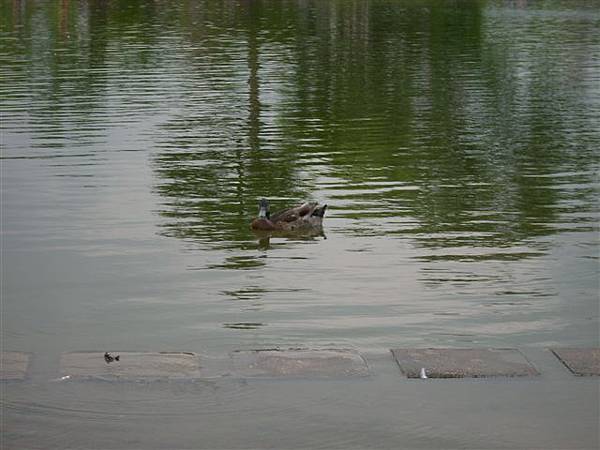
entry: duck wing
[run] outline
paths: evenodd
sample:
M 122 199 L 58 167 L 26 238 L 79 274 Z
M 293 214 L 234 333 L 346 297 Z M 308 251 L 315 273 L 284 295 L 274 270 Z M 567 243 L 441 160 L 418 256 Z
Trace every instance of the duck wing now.
M 280 222 L 293 222 L 301 218 L 311 215 L 318 203 L 303 203 L 303 204 L 276 213 L 271 216 L 271 220 L 273 223 Z

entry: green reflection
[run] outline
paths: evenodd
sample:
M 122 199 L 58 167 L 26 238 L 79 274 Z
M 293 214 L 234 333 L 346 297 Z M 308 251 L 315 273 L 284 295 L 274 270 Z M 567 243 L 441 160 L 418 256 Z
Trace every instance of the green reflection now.
M 591 8 L 588 15 L 544 15 L 544 4 L 514 3 L 523 9 L 509 21 L 506 2 L 470 1 L 362 1 L 354 0 L 310 1 L 64 1 L 48 2 L 1 1 L 2 46 L 7 58 L 2 70 L 9 86 L 30 83 L 29 93 L 3 89 L 3 99 L 16 104 L 22 94 L 31 96 L 30 109 L 12 110 L 15 123 L 27 114 L 34 143 L 55 156 L 55 149 L 108 140 L 107 122 L 123 127 L 156 120 L 148 136 L 156 180 L 155 189 L 161 199 L 161 233 L 217 249 L 267 249 L 270 240 L 252 235 L 248 227 L 260 197 L 271 197 L 275 209 L 309 198 L 328 202 L 332 218 L 339 219 L 335 233 L 404 238 L 427 251 L 448 248 L 447 255 L 422 255 L 426 258 L 462 258 L 455 248 L 493 248 L 479 258 L 527 258 L 540 251 L 502 251 L 557 232 L 597 230 L 597 180 L 599 127 L 597 88 L 593 84 L 599 45 L 594 25 L 599 13 Z M 225 267 L 259 267 L 264 261 L 244 258 L 226 262 Z M 130 150 L 143 150 L 145 136 L 138 136 Z
M 201 62 L 191 70 L 214 82 L 193 94 L 194 99 L 165 127 L 170 136 L 157 160 L 157 170 L 164 180 L 158 190 L 170 200 L 165 215 L 179 219 L 166 225 L 166 234 L 231 241 L 248 240 L 247 224 L 257 198 L 268 195 L 288 199 L 327 195 L 339 217 L 350 218 L 362 224 L 351 229 L 356 233 L 411 237 L 421 246 L 436 248 L 472 246 L 504 247 L 561 230 L 555 227 L 565 200 L 590 198 L 590 163 L 597 162 L 597 154 L 590 145 L 569 143 L 573 122 L 569 112 L 581 107 L 582 86 L 561 71 L 548 70 L 562 48 L 527 55 L 530 72 L 525 79 L 514 42 L 487 33 L 482 15 L 483 2 L 283 2 L 276 5 L 259 2 L 207 3 L 197 10 L 221 26 L 193 36 L 192 46 L 224 64 L 227 75 Z M 556 182 L 543 176 L 563 171 L 581 173 L 573 179 L 582 186 L 573 193 L 554 188 Z M 217 93 L 217 102 L 237 107 L 215 111 L 200 97 Z M 335 180 L 335 186 L 319 183 L 323 177 Z M 557 40 L 539 29 L 543 39 Z M 526 40 L 528 30 L 518 30 Z M 396 218 L 410 219 L 398 225 Z M 207 117 L 213 110 L 218 117 Z

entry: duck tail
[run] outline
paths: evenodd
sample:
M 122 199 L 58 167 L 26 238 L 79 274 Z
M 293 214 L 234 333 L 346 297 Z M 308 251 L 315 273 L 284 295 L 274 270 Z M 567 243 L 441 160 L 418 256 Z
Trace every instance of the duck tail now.
M 327 206 L 326 204 L 319 208 L 315 208 L 312 214 L 312 216 L 319 217 L 324 217 Z

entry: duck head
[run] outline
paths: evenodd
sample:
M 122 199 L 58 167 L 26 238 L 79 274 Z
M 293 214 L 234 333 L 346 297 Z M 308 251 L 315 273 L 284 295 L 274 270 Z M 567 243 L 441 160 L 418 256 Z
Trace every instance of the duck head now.
M 267 200 L 263 198 L 263 199 L 260 200 L 259 205 L 259 212 L 258 217 L 261 219 L 269 219 L 270 217 L 269 204 L 268 200 Z

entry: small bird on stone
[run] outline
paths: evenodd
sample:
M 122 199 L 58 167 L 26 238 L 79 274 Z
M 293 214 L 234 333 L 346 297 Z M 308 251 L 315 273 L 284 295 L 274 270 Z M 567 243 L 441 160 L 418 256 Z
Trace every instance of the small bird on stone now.
M 113 357 L 109 352 L 105 352 L 104 357 L 106 363 L 110 363 L 114 361 L 119 361 L 120 359 L 120 355 L 117 355 Z

